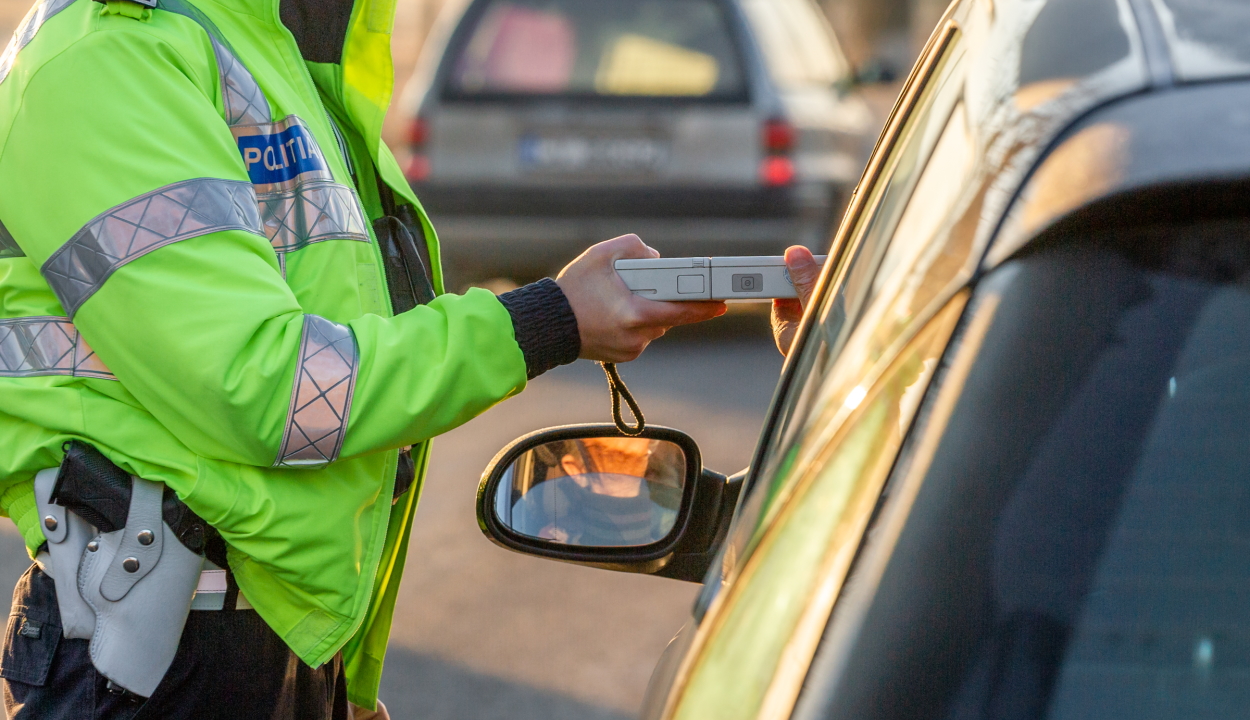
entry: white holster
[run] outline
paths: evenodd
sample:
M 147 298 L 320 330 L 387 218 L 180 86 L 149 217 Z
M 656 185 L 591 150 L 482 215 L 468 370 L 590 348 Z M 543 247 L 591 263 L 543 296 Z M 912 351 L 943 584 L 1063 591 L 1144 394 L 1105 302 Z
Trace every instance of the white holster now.
M 44 533 L 48 540 L 51 565 L 65 637 L 90 639 L 89 654 L 96 669 L 118 686 L 143 697 L 150 697 L 173 662 L 205 559 L 185 547 L 162 520 L 163 485 L 133 476 L 131 499 L 125 528 L 102 534 L 72 512 L 49 501 L 58 470 L 41 471 L 36 477 L 36 499 Z

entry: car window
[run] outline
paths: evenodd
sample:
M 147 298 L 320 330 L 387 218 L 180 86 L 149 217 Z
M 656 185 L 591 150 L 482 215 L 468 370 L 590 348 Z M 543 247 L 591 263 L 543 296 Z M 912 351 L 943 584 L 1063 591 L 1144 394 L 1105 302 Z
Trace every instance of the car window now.
M 740 98 L 746 91 L 739 54 L 723 8 L 717 0 L 491 0 L 476 6 L 466 20 L 472 27 L 456 36 L 464 41 L 454 49 L 445 93 L 451 97 L 538 96 Z
M 1239 219 L 1064 237 L 1000 267 L 982 281 L 970 326 L 987 328 L 978 338 L 966 340 L 951 365 L 971 369 L 942 392 L 954 409 L 931 429 L 936 449 L 907 476 L 916 489 L 897 536 L 877 539 L 889 559 L 879 583 L 861 585 L 868 600 L 861 626 L 827 631 L 855 640 L 838 651 L 846 664 L 826 717 L 848 718 L 1169 718 L 1250 716 L 1245 683 L 1250 631 L 1244 599 L 1250 594 L 1250 470 L 1245 461 L 1250 431 L 1250 223 Z
M 820 449 L 821 460 L 793 472 L 798 487 L 743 569 L 741 578 L 727 590 L 715 625 L 694 662 L 673 717 L 682 720 L 713 717 L 722 720 L 787 716 L 802 683 L 807 658 L 815 651 L 828 612 L 898 450 L 963 307 L 963 296 L 952 301 L 852 405 L 845 406 L 847 419 Z
M 792 88 L 807 86 L 831 86 L 844 78 L 849 73 L 849 66 L 826 20 L 808 0 L 744 0 L 743 5 L 774 80 L 783 87 Z
M 915 313 L 926 306 L 916 294 L 921 291 L 931 294 L 942 285 L 922 282 L 928 273 L 913 274 L 913 264 L 925 259 L 925 247 L 943 248 L 933 237 L 952 210 L 951 189 L 963 188 L 974 161 L 966 115 L 960 103 L 963 51 L 954 41 L 937 65 L 930 84 L 919 99 L 883 167 L 882 179 L 876 183 L 833 284 L 817 311 L 819 321 L 812 327 L 793 371 L 795 381 L 781 407 L 779 417 L 765 443 L 754 486 L 744 504 L 739 532 L 758 532 L 787 491 L 788 468 L 800 460 L 803 433 L 829 431 L 830 413 L 837 413 L 832 385 L 850 383 L 845 392 L 858 393 L 858 377 L 883 361 L 886 349 L 914 323 Z M 860 310 L 883 298 L 872 315 L 872 332 L 862 337 L 855 360 L 843 362 L 842 373 L 833 374 L 852 332 L 863 320 Z M 751 540 L 739 537 L 740 552 L 748 552 Z M 903 221 L 909 236 L 894 232 Z M 923 173 L 922 192 L 914 194 Z

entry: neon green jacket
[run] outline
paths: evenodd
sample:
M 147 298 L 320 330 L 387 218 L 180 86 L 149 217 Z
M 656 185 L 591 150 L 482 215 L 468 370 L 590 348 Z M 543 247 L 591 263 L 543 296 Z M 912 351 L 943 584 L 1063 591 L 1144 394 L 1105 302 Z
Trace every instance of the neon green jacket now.
M 393 84 L 389 42 L 395 0 L 357 0 L 339 35 L 310 62 L 280 20 L 278 0 L 172 0 L 153 11 L 123 0 L 41 0 L 0 61 L 0 503 L 34 549 L 40 542 L 30 481 L 38 470 L 59 465 L 66 440 L 84 439 L 130 473 L 166 484 L 225 537 L 239 586 L 258 612 L 304 661 L 317 667 L 343 650 L 352 702 L 373 707 L 419 487 L 391 502 L 399 448 L 412 445 L 420 481 L 428 456 L 428 439 L 457 426 L 524 387 L 527 369 L 507 310 L 490 292 L 444 295 L 427 305 L 393 317 L 370 221 L 382 215 L 374 167 L 402 203 L 417 204 L 379 133 Z M 437 242 L 418 205 L 440 294 Z

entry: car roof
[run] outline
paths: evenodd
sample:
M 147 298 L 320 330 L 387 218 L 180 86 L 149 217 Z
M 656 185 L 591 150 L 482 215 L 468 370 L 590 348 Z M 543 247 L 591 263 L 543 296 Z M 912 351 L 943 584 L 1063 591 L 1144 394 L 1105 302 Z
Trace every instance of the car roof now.
M 1250 74 L 1250 5 L 1240 0 L 1050 0 L 1043 3 L 1006 0 L 978 0 L 994 12 L 1018 15 L 996 24 L 996 30 L 1005 34 L 1007 42 L 1021 46 L 1019 85 L 1061 78 L 1082 78 L 1092 76 L 1125 57 L 1144 56 L 1146 74 L 1158 82 L 1192 82 Z
M 944 34 L 955 36 L 967 53 L 964 97 L 971 133 L 981 152 L 973 245 L 986 248 L 1018 206 L 1038 165 L 1068 139 L 1068 131 L 1100 109 L 1126 99 L 1214 82 L 1250 78 L 1250 2 L 1239 0 L 961 0 L 950 8 L 929 43 L 941 43 Z M 1046 225 L 1016 233 L 1005 251 L 998 240 L 989 256 L 995 264 L 1043 232 Z M 1068 167 L 1069 184 L 1081 183 L 1080 167 Z M 1106 162 L 1106 154 L 1091 153 L 1086 162 Z M 1105 195 L 1116 190 L 1112 182 L 1098 189 Z M 1171 143 L 1179 153 L 1184 143 Z

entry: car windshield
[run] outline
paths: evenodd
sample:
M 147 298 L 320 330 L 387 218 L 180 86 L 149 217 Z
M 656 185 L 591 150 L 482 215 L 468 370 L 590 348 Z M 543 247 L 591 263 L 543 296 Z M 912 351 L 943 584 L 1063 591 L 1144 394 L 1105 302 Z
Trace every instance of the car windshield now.
M 445 91 L 452 97 L 531 96 L 637 97 L 642 96 L 740 99 L 746 92 L 741 62 L 722 6 L 715 0 L 491 0 L 475 7 L 470 28 L 455 55 Z
M 1001 267 L 983 281 L 972 317 L 961 351 L 971 364 L 965 380 L 949 380 L 959 397 L 935 453 L 917 462 L 928 467 L 894 550 L 840 680 L 832 717 L 1076 719 L 1250 717 L 1250 386 L 1250 225 L 1239 221 L 1161 228 L 1045 249 Z

